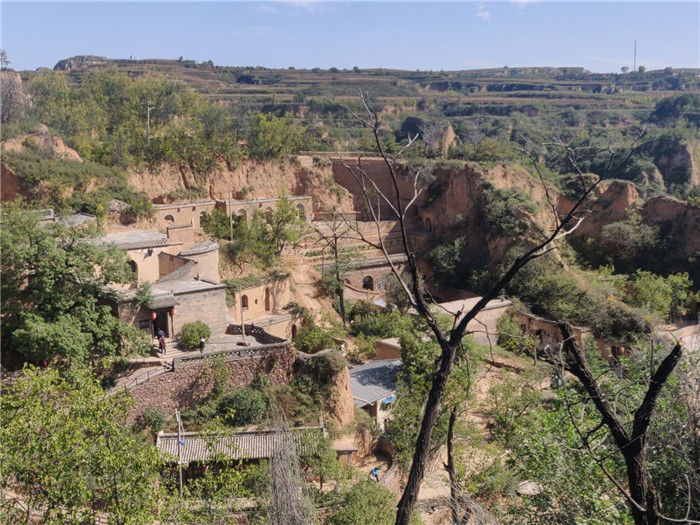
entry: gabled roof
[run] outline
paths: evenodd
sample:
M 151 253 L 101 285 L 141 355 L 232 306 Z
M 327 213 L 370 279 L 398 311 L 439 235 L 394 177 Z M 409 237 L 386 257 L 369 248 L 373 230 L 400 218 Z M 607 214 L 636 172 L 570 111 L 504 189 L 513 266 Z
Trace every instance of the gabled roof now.
M 167 294 L 160 295 L 158 296 L 154 296 L 151 301 L 150 300 L 146 306 L 150 309 L 153 310 L 168 308 L 175 306 L 180 304 L 175 298 L 171 292 Z
M 378 401 L 381 401 L 393 395 L 396 390 L 398 372 L 402 365 L 401 359 L 390 359 L 373 361 L 350 369 L 350 386 L 355 405 L 360 407 L 373 404 Z
M 178 254 L 181 256 L 188 256 L 201 254 L 216 250 L 218 250 L 219 246 L 217 242 L 211 239 L 207 240 L 197 244 L 191 248 L 183 250 Z
M 106 235 L 98 240 L 106 245 L 112 243 L 124 250 L 146 248 L 167 245 L 168 241 L 167 235 L 153 230 L 130 230 Z
M 296 447 L 303 446 L 302 439 L 304 432 L 312 432 L 325 433 L 324 427 L 301 427 L 283 432 L 276 430 L 246 431 L 223 436 L 207 436 L 194 432 L 186 432 L 182 434 L 184 444 L 178 445 L 178 435 L 174 433 L 159 433 L 156 443 L 157 449 L 163 454 L 177 458 L 179 451 L 183 462 L 203 462 L 214 456 L 223 455 L 231 459 L 265 459 L 272 458 L 277 450 L 289 445 L 288 437 L 290 434 Z

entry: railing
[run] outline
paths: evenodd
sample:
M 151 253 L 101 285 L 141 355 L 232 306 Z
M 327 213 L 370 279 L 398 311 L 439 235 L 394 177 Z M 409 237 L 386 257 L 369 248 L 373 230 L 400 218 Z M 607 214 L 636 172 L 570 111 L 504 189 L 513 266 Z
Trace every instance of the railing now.
M 173 371 L 174 367 L 173 363 L 163 363 L 162 366 L 155 369 L 148 369 L 146 373 L 137 375 L 125 384 L 121 385 L 117 388 L 115 387 L 112 391 L 117 391 L 123 388 L 130 390 L 154 378 Z
M 288 340 L 282 339 L 280 343 L 276 343 L 263 345 L 259 345 L 252 347 L 243 347 L 209 352 L 174 358 L 172 364 L 173 370 L 183 367 L 204 362 L 213 357 L 219 357 L 223 360 L 229 360 L 256 357 L 261 357 L 267 355 L 271 352 L 286 347 Z
M 374 151 L 328 151 L 299 151 L 298 154 L 300 156 L 311 156 L 338 157 L 370 157 L 375 158 L 380 156 L 378 152 Z
M 269 345 L 285 343 L 289 340 L 275 336 L 268 333 L 261 327 L 250 324 L 245 324 L 245 336 L 252 336 L 258 342 L 264 345 Z M 242 335 L 242 332 L 240 324 L 230 324 L 225 333 L 232 335 Z

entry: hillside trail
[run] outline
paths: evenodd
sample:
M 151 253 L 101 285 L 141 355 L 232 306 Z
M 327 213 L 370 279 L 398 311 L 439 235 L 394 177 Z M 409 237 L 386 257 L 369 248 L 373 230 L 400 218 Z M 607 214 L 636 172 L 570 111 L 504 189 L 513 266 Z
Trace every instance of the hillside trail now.
M 490 388 L 503 380 L 505 375 L 516 375 L 532 364 L 529 360 L 514 356 L 508 356 L 500 354 L 488 354 L 486 361 L 480 369 L 471 387 L 474 393 L 473 399 L 469 401 L 465 411 L 462 416 L 463 420 L 474 425 L 485 438 L 489 439 L 489 434 L 487 417 L 483 410 Z M 451 514 L 449 508 L 450 491 L 449 486 L 449 476 L 445 466 L 447 462 L 447 449 L 444 445 L 439 451 L 436 459 L 429 465 L 418 496 L 417 507 L 424 525 L 451 525 Z M 469 459 L 463 458 L 468 468 L 476 468 L 480 459 L 479 454 L 472 451 Z
M 317 284 L 321 279 L 321 273 L 308 263 L 300 263 L 291 271 L 290 278 L 290 287 L 292 288 L 294 300 L 299 306 L 306 308 L 312 312 L 325 313 L 330 313 L 336 316 L 332 301 L 329 297 L 320 297 L 318 291 Z

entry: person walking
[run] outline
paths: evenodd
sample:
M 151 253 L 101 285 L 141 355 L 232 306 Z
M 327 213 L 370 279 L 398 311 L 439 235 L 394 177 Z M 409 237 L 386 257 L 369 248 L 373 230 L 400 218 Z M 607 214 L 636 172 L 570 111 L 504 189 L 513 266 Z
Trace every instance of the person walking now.
M 165 339 L 163 335 L 159 335 L 158 339 L 159 343 L 159 348 L 162 354 L 165 355 L 166 353 L 166 343 Z
M 200 353 L 203 353 L 206 343 L 206 339 L 203 337 L 201 337 L 199 343 Z

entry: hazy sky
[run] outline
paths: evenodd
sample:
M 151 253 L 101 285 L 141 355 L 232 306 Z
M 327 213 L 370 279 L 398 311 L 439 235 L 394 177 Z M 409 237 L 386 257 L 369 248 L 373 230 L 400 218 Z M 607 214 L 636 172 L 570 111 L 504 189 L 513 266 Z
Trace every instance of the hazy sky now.
M 72 2 L 10 2 L 2 0 L 2 48 L 7 51 L 12 67 L 19 70 L 53 66 L 61 59 L 80 54 L 90 54 L 115 58 L 185 58 L 199 61 L 212 60 L 218 65 L 325 68 L 380 67 L 408 69 L 448 70 L 511 66 L 582 66 L 595 72 L 618 72 L 622 66 L 632 66 L 635 38 L 638 46 L 637 63 L 649 69 L 672 67 L 700 67 L 700 2 L 692 1 L 678 3 L 658 2 L 543 2 L 528 0 L 493 2 L 325 2 Z

